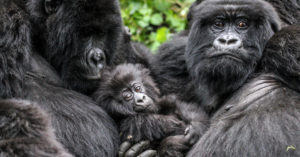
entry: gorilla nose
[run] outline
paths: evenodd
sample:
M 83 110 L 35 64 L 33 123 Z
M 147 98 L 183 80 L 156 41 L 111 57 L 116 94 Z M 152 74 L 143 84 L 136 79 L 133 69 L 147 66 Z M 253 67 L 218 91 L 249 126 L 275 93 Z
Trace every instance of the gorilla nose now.
M 214 48 L 215 47 L 218 49 L 239 49 L 242 45 L 241 39 L 238 36 L 230 34 L 231 35 L 223 35 L 219 37 L 215 40 L 213 44 L 214 44 Z
M 135 101 L 136 105 L 140 106 L 144 106 L 145 105 L 146 97 L 145 95 L 141 93 L 137 93 L 135 97 Z
M 96 67 L 100 69 L 102 69 L 105 63 L 105 55 L 103 51 L 101 49 L 97 48 L 94 48 L 90 50 L 88 58 L 88 61 L 91 66 Z

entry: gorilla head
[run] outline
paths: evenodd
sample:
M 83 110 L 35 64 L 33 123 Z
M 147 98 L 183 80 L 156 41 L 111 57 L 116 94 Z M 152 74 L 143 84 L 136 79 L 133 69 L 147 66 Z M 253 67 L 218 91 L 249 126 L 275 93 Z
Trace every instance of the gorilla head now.
M 107 71 L 104 75 L 100 86 L 98 90 L 94 95 L 94 97 L 97 102 L 101 102 L 100 105 L 103 105 L 110 115 L 117 120 L 129 116 L 134 115 L 138 113 L 156 113 L 158 110 L 157 102 L 159 98 L 160 93 L 155 84 L 149 75 L 149 69 L 144 68 L 140 65 L 128 64 L 123 64 L 118 66 L 112 71 Z
M 40 49 L 39 52 L 44 52 L 44 56 L 56 69 L 65 83 L 71 88 L 84 93 L 89 93 L 92 88 L 95 87 L 95 83 L 100 79 L 102 70 L 109 61 L 111 56 L 117 49 L 121 38 L 120 36 L 123 30 L 122 25 L 122 21 L 119 9 L 119 2 L 116 0 L 29 0 L 27 7 L 31 15 L 33 23 L 37 26 L 35 34 L 35 45 Z
M 202 104 L 209 109 L 215 108 L 224 96 L 240 87 L 252 71 L 262 56 L 262 52 L 268 39 L 280 28 L 279 19 L 275 11 L 269 3 L 259 0 L 211 0 L 204 1 L 194 7 L 191 14 L 193 15 L 193 23 L 190 32 L 185 56 L 188 70 L 195 83 L 197 93 L 201 98 Z

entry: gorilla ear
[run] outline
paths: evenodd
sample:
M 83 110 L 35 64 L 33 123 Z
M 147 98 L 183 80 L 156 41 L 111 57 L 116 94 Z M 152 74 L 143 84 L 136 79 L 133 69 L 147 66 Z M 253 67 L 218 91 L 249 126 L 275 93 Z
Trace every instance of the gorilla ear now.
M 49 15 L 55 13 L 58 9 L 62 2 L 62 0 L 45 0 L 44 3 L 45 12 Z

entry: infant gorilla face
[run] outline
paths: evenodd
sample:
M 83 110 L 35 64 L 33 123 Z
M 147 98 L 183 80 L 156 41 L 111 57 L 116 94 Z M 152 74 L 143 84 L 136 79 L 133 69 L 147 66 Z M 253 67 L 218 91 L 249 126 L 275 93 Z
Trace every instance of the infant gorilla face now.
M 152 79 L 149 75 L 149 69 L 144 68 L 140 65 L 128 64 L 123 64 L 117 66 L 111 70 L 108 68 L 106 69 L 100 82 L 100 85 L 97 91 L 93 94 L 93 98 L 95 99 L 97 103 L 106 109 L 106 110 L 113 118 L 118 120 L 141 113 L 157 113 L 159 109 L 157 103 L 160 93 L 156 85 Z
M 144 92 L 146 92 L 145 88 L 141 82 L 133 82 L 129 84 L 128 85 L 128 86 L 123 89 L 121 93 L 123 100 L 123 104 L 126 105 L 126 104 L 132 106 L 133 110 L 137 112 L 153 112 L 154 107 L 153 109 L 154 104 L 153 100 Z

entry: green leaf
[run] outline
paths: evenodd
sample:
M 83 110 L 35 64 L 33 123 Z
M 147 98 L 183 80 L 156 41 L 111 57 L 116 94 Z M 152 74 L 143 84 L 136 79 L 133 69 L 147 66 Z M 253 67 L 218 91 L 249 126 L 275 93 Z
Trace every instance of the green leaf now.
M 149 22 L 142 20 L 144 21 L 140 21 L 139 20 L 138 25 L 143 28 L 149 26 Z
M 151 21 L 150 19 L 151 24 L 157 26 L 161 25 L 163 21 L 163 16 L 161 15 L 163 14 L 157 13 L 151 16 Z
M 131 2 L 129 6 L 130 10 L 130 15 L 134 14 L 135 12 L 139 10 L 142 6 L 142 3 L 136 2 Z
M 150 46 L 152 51 L 155 52 L 159 47 L 161 43 L 157 42 L 155 42 Z
M 121 12 L 124 23 L 126 25 L 131 29 L 132 36 L 131 40 L 143 43 L 147 46 L 153 51 L 157 49 L 162 43 L 169 39 L 171 35 L 185 29 L 187 25 L 186 15 L 190 6 L 195 0 L 120 0 L 121 8 Z
M 161 43 L 165 42 L 167 39 L 168 34 L 169 32 L 168 28 L 164 27 L 162 27 L 158 29 L 157 32 L 156 40 L 160 42 Z
M 170 7 L 172 5 L 165 0 L 154 0 L 154 6 L 157 10 L 161 12 L 164 12 L 167 11 Z

